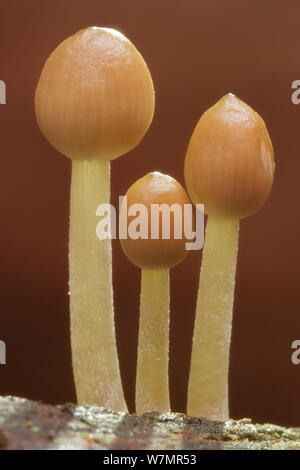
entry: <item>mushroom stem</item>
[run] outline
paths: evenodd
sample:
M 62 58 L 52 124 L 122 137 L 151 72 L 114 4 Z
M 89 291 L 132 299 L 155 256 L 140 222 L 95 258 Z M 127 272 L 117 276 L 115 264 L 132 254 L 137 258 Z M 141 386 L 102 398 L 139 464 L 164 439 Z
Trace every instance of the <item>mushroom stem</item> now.
M 169 392 L 168 368 L 169 364 L 169 313 L 170 309 L 169 278 L 169 269 L 147 270 L 143 269 L 141 279 L 140 315 L 137 371 L 136 388 L 136 411 L 140 413 L 154 411 L 165 412 L 170 409 Z
M 204 246 L 196 311 L 188 395 L 188 414 L 194 416 L 200 416 L 208 419 L 225 421 L 229 418 L 228 401 L 228 375 L 231 333 L 232 311 L 233 307 L 236 266 L 238 243 L 239 220 L 235 218 L 208 216 L 205 242 Z
M 110 199 L 110 162 L 105 160 L 82 161 L 72 160 L 72 169 L 70 212 L 69 263 L 70 279 L 69 283 L 70 297 L 71 326 L 71 340 L 74 377 L 77 395 L 78 403 L 89 403 L 109 407 L 115 410 L 127 410 L 123 395 L 118 360 L 115 338 L 112 280 L 112 256 L 110 239 L 98 240 L 96 233 L 96 209 L 100 203 L 108 203 Z

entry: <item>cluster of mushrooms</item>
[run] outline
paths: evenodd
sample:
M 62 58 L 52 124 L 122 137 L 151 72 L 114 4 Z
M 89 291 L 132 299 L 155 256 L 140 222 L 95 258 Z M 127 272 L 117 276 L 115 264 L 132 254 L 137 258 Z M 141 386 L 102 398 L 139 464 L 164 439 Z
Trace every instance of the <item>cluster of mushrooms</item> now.
M 72 160 L 69 250 L 69 285 L 73 371 L 78 403 L 93 404 L 127 412 L 122 386 L 115 337 L 112 274 L 112 255 L 110 238 L 99 240 L 96 234 L 96 210 L 100 203 L 110 203 L 110 162 L 137 146 L 150 126 L 153 117 L 155 96 L 151 75 L 143 58 L 132 43 L 121 33 L 110 28 L 90 27 L 78 32 L 61 43 L 46 61 L 36 89 L 35 106 L 37 121 L 41 131 L 54 148 Z M 228 420 L 228 370 L 238 238 L 239 220 L 257 211 L 269 195 L 274 177 L 274 162 L 272 144 L 263 119 L 247 105 L 229 93 L 202 115 L 191 137 L 184 162 L 184 173 L 187 191 L 172 177 L 158 172 L 149 173 L 132 184 L 126 193 L 128 206 L 137 203 L 146 205 L 157 204 L 204 204 L 207 222 L 196 311 L 188 391 L 187 414 L 218 420 Z M 164 239 L 160 236 L 155 239 L 121 239 L 124 254 L 141 270 L 141 285 L 136 396 L 136 412 L 170 411 L 168 375 L 169 345 L 169 270 L 183 260 L 187 253 L 184 239 Z

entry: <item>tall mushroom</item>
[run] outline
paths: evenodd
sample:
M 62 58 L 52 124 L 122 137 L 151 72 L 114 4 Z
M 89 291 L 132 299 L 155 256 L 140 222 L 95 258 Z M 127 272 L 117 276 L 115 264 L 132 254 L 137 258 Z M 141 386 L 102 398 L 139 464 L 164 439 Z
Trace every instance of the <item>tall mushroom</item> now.
M 203 203 L 208 217 L 196 311 L 188 395 L 188 414 L 215 420 L 228 420 L 228 373 L 235 277 L 238 241 L 239 220 L 256 212 L 262 206 L 269 194 L 272 186 L 274 173 L 274 161 L 272 144 L 263 119 L 247 105 L 229 93 L 202 115 L 194 131 L 189 144 L 185 161 L 185 180 L 189 195 L 194 203 Z
M 151 123 L 154 109 L 154 91 L 151 76 L 144 59 L 131 42 L 120 32 L 109 28 L 90 27 L 78 32 L 61 43 L 52 53 L 44 65 L 35 94 L 35 111 L 40 130 L 51 144 L 60 152 L 72 160 L 69 251 L 69 281 L 73 370 L 78 402 L 96 404 L 119 410 L 126 410 L 121 383 L 115 339 L 111 257 L 111 243 L 109 239 L 99 240 L 96 235 L 96 209 L 100 203 L 108 203 L 110 199 L 110 161 L 129 151 L 140 142 Z
M 128 212 L 129 216 L 140 215 L 129 222 L 139 226 L 139 233 L 130 235 L 130 223 L 128 227 L 128 237 L 120 240 L 124 252 L 131 262 L 142 269 L 141 282 L 139 331 L 136 389 L 136 411 L 140 413 L 152 411 L 166 411 L 170 410 L 168 371 L 169 361 L 169 269 L 181 262 L 186 255 L 184 232 L 182 228 L 182 216 L 185 204 L 189 204 L 188 196 L 182 186 L 173 178 L 159 172 L 151 172 L 135 182 L 126 192 Z M 169 230 L 163 231 L 163 224 L 167 222 L 168 216 L 170 223 Z M 124 200 L 120 211 L 124 211 Z

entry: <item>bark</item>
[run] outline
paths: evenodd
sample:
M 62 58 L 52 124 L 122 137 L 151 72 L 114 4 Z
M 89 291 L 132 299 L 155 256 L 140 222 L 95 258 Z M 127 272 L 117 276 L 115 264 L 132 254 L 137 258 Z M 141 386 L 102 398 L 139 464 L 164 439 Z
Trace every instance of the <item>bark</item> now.
M 300 449 L 300 428 L 286 428 L 271 424 L 253 424 L 249 418 L 237 421 L 217 422 L 191 417 L 178 413 L 149 413 L 138 415 L 129 415 L 94 406 L 78 406 L 71 404 L 53 406 L 16 397 L 0 397 L 0 449 L 85 449 L 122 450 L 154 449 L 159 450 L 194 450 L 215 449 L 219 450 L 238 449 Z

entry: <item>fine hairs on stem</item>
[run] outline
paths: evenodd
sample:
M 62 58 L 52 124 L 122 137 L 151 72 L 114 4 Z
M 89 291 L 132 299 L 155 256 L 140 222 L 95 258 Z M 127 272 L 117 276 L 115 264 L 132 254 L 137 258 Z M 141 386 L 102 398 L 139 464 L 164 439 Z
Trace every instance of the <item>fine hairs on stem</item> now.
M 225 420 L 229 418 L 228 395 L 228 373 L 236 264 L 238 245 L 239 220 L 256 212 L 263 205 L 271 190 L 274 173 L 274 161 L 272 144 L 263 119 L 247 105 L 230 93 L 224 97 L 202 115 L 191 138 L 185 160 L 185 180 L 189 195 L 194 203 L 204 203 L 205 211 L 208 215 L 196 311 L 188 392 L 188 414 L 215 420 Z
M 176 214 L 174 214 L 174 218 L 170 226 L 170 239 L 163 239 L 160 231 L 157 239 L 150 238 L 126 239 L 121 240 L 123 251 L 132 263 L 141 268 L 141 289 L 137 368 L 136 389 L 136 412 L 141 413 L 155 411 L 164 412 L 170 410 L 168 369 L 169 371 L 169 323 L 170 303 L 169 270 L 182 261 L 186 254 L 184 238 L 178 239 L 174 238 L 174 226 Z M 147 210 L 147 219 L 148 233 L 153 229 L 151 211 L 154 205 L 160 206 L 166 204 L 170 207 L 176 203 L 181 211 L 185 204 L 189 204 L 188 196 L 182 186 L 173 178 L 158 172 L 151 172 L 138 180 L 127 190 L 128 208 L 134 204 L 142 204 Z
M 105 403 L 112 408 L 122 401 L 122 396 L 116 396 L 115 393 L 121 394 L 121 387 L 115 346 L 113 317 L 114 319 L 113 303 L 111 257 L 111 244 L 108 238 L 99 242 L 96 235 L 95 226 L 95 215 L 98 204 L 104 203 L 110 199 L 110 181 L 109 174 L 110 162 L 105 160 L 85 161 L 76 161 L 72 162 L 72 174 L 70 208 L 69 267 L 70 277 L 69 284 L 70 290 L 71 332 L 73 355 L 73 365 L 77 394 L 78 403 Z M 110 368 L 105 364 L 106 358 L 111 358 Z M 101 377 L 101 387 L 99 387 L 99 377 Z M 105 326 L 105 334 L 102 333 Z
M 239 221 L 235 219 L 210 216 L 207 222 L 205 243 L 203 252 L 196 312 L 196 319 L 194 333 L 192 366 L 190 375 L 188 412 L 194 415 L 204 416 L 216 420 L 228 420 L 228 373 L 233 302 L 238 242 Z
M 161 411 L 170 411 L 169 386 L 168 372 L 169 370 L 169 328 L 170 302 L 169 269 L 163 269 L 151 270 L 143 269 L 141 275 L 140 314 L 139 326 L 138 355 L 136 385 L 136 408 L 138 412 Z
M 151 123 L 154 110 L 154 91 L 151 76 L 145 61 L 135 47 L 122 33 L 108 28 L 90 27 L 78 32 L 61 43 L 46 61 L 40 77 L 35 96 L 35 108 L 37 120 L 42 133 L 57 150 L 72 160 L 71 198 L 70 205 L 69 270 L 72 361 L 75 384 L 78 402 L 99 405 L 122 411 L 127 409 L 123 394 L 115 338 L 110 240 L 101 240 L 96 237 L 96 209 L 100 203 L 110 203 L 110 161 L 129 151 L 140 142 Z
M 53 147 L 72 161 L 70 210 L 69 262 L 70 317 L 73 370 L 78 402 L 99 405 L 122 411 L 127 410 L 122 388 L 115 337 L 112 278 L 111 243 L 109 239 L 99 239 L 96 234 L 96 209 L 100 203 L 110 203 L 110 161 L 128 152 L 140 142 L 151 124 L 154 110 L 154 91 L 151 76 L 144 59 L 134 46 L 122 33 L 109 28 L 89 27 L 66 39 L 50 55 L 43 68 L 35 93 L 35 111 L 40 130 Z M 239 220 L 258 211 L 270 193 L 274 175 L 274 161 L 272 144 L 263 119 L 247 105 L 230 93 L 220 100 L 201 117 L 191 138 L 185 160 L 185 181 L 192 203 L 204 205 L 208 217 L 196 311 L 188 395 L 188 414 L 224 421 L 229 417 L 228 396 L 228 372 L 238 239 Z M 136 392 L 136 412 L 166 411 L 170 409 L 168 376 L 170 295 L 169 270 L 182 261 L 186 254 L 184 237 L 166 239 L 160 236 L 155 238 L 121 239 L 124 254 L 141 270 L 140 316 Z M 128 204 L 158 205 L 189 204 L 188 196 L 180 184 L 168 175 L 152 172 L 135 182 L 127 192 Z

